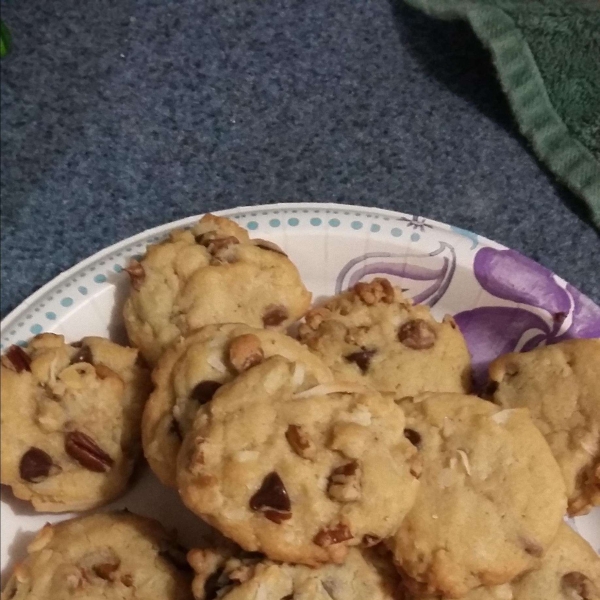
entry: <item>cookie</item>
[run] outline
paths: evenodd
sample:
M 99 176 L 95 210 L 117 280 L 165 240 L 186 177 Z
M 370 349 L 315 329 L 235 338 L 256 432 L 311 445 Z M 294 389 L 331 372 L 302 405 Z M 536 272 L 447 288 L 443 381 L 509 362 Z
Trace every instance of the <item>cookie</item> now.
M 299 338 L 322 358 L 340 380 L 367 383 L 382 392 L 392 392 L 400 396 L 412 396 L 425 391 L 456 392 L 469 392 L 471 379 L 470 356 L 464 339 L 452 318 L 447 316 L 441 323 L 434 320 L 428 308 L 421 305 L 415 305 L 387 280 L 379 278 L 369 283 L 358 283 L 351 290 L 334 297 L 323 305 L 308 312 L 299 330 Z
M 600 557 L 586 541 L 566 524 L 562 524 L 554 541 L 541 561 L 540 568 L 523 575 L 512 582 L 491 588 L 480 587 L 466 595 L 463 600 L 600 600 Z M 416 597 L 407 592 L 403 600 L 440 600 L 440 596 Z
M 475 397 L 456 394 L 425 394 L 402 404 L 406 415 L 406 435 L 419 450 L 423 468 L 416 502 L 389 543 L 399 567 L 413 580 L 413 591 L 419 594 L 435 593 L 452 598 L 462 598 L 472 589 L 482 585 L 500 585 L 539 565 L 539 561 L 555 537 L 566 508 L 565 486 L 558 466 L 546 442 L 525 409 L 502 410 L 493 404 Z
M 2 356 L 1 377 L 2 410 L 1 415 L 1 482 L 10 486 L 17 497 L 31 502 L 36 510 L 54 512 L 86 510 L 109 502 L 124 491 L 140 452 L 140 428 L 143 406 L 149 392 L 149 372 L 138 363 L 138 350 L 122 347 L 103 338 L 87 337 L 76 344 L 66 344 L 62 335 L 42 334 L 32 339 L 26 349 L 14 345 Z
M 178 485 L 181 496 L 188 507 L 246 550 L 264 552 L 270 559 L 312 565 L 343 560 L 349 546 L 372 542 L 393 534 L 412 504 L 418 487 L 416 451 L 403 435 L 404 414 L 393 401 L 357 384 L 322 384 L 306 390 L 303 384 L 304 368 L 280 356 L 274 356 L 251 368 L 218 390 L 210 403 L 200 407 L 191 430 L 187 433 L 178 457 Z
M 192 587 L 195 600 L 208 600 L 216 598 L 223 600 L 281 600 L 285 598 L 299 600 L 397 600 L 395 592 L 399 583 L 398 575 L 372 550 L 350 549 L 343 565 L 329 564 L 323 565 L 316 569 L 301 565 L 293 565 L 273 562 L 259 555 L 238 552 L 228 556 L 213 550 L 193 550 L 188 553 L 188 560 L 196 572 Z
M 131 280 L 131 293 L 124 306 L 124 321 L 131 343 L 139 348 L 147 361 L 154 365 L 166 346 L 197 328 L 210 324 L 238 322 L 257 327 L 283 329 L 304 314 L 310 305 L 311 295 L 304 286 L 296 268 L 283 251 L 274 244 L 260 239 L 250 240 L 246 231 L 230 220 L 207 214 L 190 230 L 174 230 L 166 241 L 149 247 L 140 262 L 133 261 L 128 269 Z
M 566 341 L 520 354 L 514 353 L 501 356 L 490 365 L 489 372 L 493 401 L 506 408 L 525 407 L 529 409 L 536 424 L 545 437 L 563 473 L 566 482 L 569 501 L 568 511 L 572 515 L 586 514 L 591 507 L 600 505 L 600 339 L 582 339 Z
M 256 329 L 237 324 L 208 325 L 192 334 L 164 352 L 153 372 L 154 390 L 145 406 L 142 429 L 142 436 L 144 452 L 151 467 L 163 483 L 172 487 L 176 487 L 176 461 L 182 438 L 190 428 L 198 408 L 210 400 L 218 388 L 252 366 L 271 356 L 280 355 L 302 365 L 306 379 L 316 384 L 332 382 L 332 375 L 322 361 L 294 339 L 280 332 L 262 329 Z
M 192 574 L 185 560 L 185 552 L 157 521 L 125 512 L 97 514 L 44 526 L 29 545 L 27 558 L 16 566 L 1 596 L 2 600 L 70 600 L 74 598 L 89 600 L 192 600 L 190 583 Z

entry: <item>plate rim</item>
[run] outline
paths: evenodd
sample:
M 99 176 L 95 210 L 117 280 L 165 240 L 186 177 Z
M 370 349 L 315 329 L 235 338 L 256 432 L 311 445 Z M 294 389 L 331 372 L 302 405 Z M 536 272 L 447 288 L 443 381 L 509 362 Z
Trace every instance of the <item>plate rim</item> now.
M 191 221 L 197 220 L 207 213 L 199 213 L 149 228 L 123 239 L 101 249 L 60 273 L 44 284 L 21 302 L 0 321 L 0 329 L 2 333 L 9 325 L 19 315 L 64 279 L 91 264 L 106 255 L 118 250 L 122 246 L 127 246 L 143 238 L 151 236 L 164 231 L 187 225 Z M 283 202 L 271 204 L 248 205 L 208 212 L 220 216 L 228 216 L 240 213 L 276 210 L 303 210 L 310 208 L 325 210 L 341 210 L 366 211 L 398 219 L 418 216 L 398 211 L 361 205 L 327 202 Z M 477 233 L 468 231 L 475 234 L 481 242 L 502 249 L 508 249 L 504 246 Z M 454 226 L 424 216 L 428 223 L 442 229 L 448 229 Z
M 353 204 L 329 202 L 283 202 L 279 203 L 240 206 L 209 212 L 219 216 L 229 216 L 242 215 L 246 213 L 266 213 L 274 211 L 323 210 L 359 212 L 368 216 L 379 216 L 391 218 L 398 221 L 405 219 L 424 218 L 426 222 L 434 227 L 455 235 L 468 234 L 477 237 L 478 244 L 501 250 L 510 250 L 507 246 L 472 231 L 433 219 L 395 210 L 357 204 Z M 12 326 L 13 322 L 18 321 L 22 314 L 51 290 L 63 281 L 79 271 L 91 265 L 105 256 L 117 251 L 123 247 L 131 245 L 145 238 L 188 225 L 202 217 L 205 213 L 199 213 L 149 228 L 123 239 L 101 249 L 55 276 L 22 301 L 0 321 L 0 334 L 4 335 L 6 330 Z M 562 284 L 567 284 L 566 280 L 532 259 L 529 259 L 548 271 Z

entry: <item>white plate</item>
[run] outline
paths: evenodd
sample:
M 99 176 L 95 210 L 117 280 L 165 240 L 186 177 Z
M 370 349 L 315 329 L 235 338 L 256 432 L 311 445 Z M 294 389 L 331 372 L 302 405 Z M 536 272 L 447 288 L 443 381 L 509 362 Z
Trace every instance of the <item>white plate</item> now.
M 218 213 L 233 218 L 257 237 L 267 238 L 282 246 L 299 268 L 304 281 L 317 299 L 347 287 L 360 279 L 382 274 L 397 282 L 411 297 L 430 306 L 438 319 L 447 313 L 454 314 L 470 345 L 478 377 L 482 378 L 487 362 L 499 354 L 574 337 L 600 337 L 600 308 L 570 285 L 532 261 L 476 234 L 423 218 L 378 209 L 332 204 L 308 204 L 298 203 L 239 208 Z M 63 334 L 71 342 L 87 335 L 109 336 L 116 341 L 125 341 L 121 320 L 121 307 L 129 287 L 123 268 L 132 257 L 143 254 L 146 245 L 162 239 L 172 228 L 190 226 L 199 218 L 195 216 L 154 228 L 103 250 L 55 278 L 6 317 L 1 326 L 2 349 L 14 343 L 23 344 L 30 336 L 45 331 Z M 128 494 L 107 508 L 123 507 L 158 519 L 168 526 L 178 527 L 183 542 L 191 545 L 203 526 L 181 505 L 176 493 L 161 486 L 146 467 L 135 480 Z M 3 580 L 14 563 L 23 557 L 28 540 L 45 522 L 61 520 L 71 515 L 35 514 L 27 503 L 15 500 L 3 485 L 1 509 L 1 561 Z M 600 509 L 574 521 L 578 531 L 600 550 Z

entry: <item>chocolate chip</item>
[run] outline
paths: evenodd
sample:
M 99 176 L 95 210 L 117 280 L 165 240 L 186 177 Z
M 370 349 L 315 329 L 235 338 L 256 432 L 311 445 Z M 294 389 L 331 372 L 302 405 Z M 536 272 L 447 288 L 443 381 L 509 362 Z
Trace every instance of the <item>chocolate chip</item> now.
M 422 439 L 421 435 L 416 431 L 407 427 L 403 432 L 406 439 L 414 446 L 418 448 L 420 447 Z
M 65 439 L 65 450 L 67 454 L 77 461 L 80 465 L 89 470 L 95 472 L 106 472 L 114 465 L 114 461 L 106 452 L 101 449 L 91 437 L 79 431 L 71 431 L 66 434 Z
M 591 580 L 585 575 L 579 572 L 569 572 L 562 576 L 561 581 L 561 587 L 564 593 L 570 598 L 574 598 L 575 594 L 583 600 L 591 600 L 598 597 L 594 594 L 598 592 Z
M 318 546 L 325 547 L 352 539 L 353 536 L 348 526 L 342 523 L 330 528 L 324 528 L 317 533 L 313 541 Z
M 190 394 L 190 398 L 203 405 L 210 401 L 213 397 L 217 390 L 221 387 L 221 383 L 211 380 L 205 380 L 198 383 L 193 389 Z
M 93 364 L 93 357 L 90 347 L 82 344 L 78 351 L 71 360 L 71 364 L 82 363 L 86 363 Z
M 401 343 L 407 347 L 416 350 L 422 350 L 431 348 L 435 343 L 437 336 L 431 325 L 423 319 L 414 319 L 403 324 L 399 329 L 398 334 L 398 338 Z
M 124 269 L 128 274 L 130 278 L 131 285 L 135 291 L 139 291 L 141 287 L 145 280 L 146 274 L 143 265 L 135 259 L 132 259 L 127 267 Z
M 31 483 L 37 483 L 47 478 L 53 466 L 53 461 L 49 454 L 38 448 L 32 447 L 22 456 L 19 467 L 20 478 Z
M 291 518 L 291 503 L 283 482 L 279 475 L 275 472 L 271 472 L 266 476 L 257 492 L 252 496 L 249 503 L 250 507 L 253 511 L 260 511 L 264 513 L 265 517 L 279 524 L 284 520 Z
M 278 305 L 269 305 L 265 310 L 262 320 L 265 327 L 274 327 L 278 326 L 282 323 L 287 319 L 289 315 L 287 310 L 284 306 Z
M 18 373 L 25 371 L 31 371 L 30 364 L 31 366 L 31 359 L 27 353 L 19 345 L 11 345 L 4 356 L 14 368 L 14 370 Z
M 363 374 L 367 371 L 370 365 L 371 359 L 378 351 L 374 349 L 368 349 L 361 346 L 361 350 L 349 354 L 344 357 L 346 361 L 354 363 L 357 365 Z

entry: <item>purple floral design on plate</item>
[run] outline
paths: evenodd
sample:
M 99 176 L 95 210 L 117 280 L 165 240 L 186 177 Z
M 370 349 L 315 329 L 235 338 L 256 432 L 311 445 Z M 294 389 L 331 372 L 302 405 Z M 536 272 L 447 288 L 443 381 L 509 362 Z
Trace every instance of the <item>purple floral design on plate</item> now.
M 495 297 L 511 303 L 504 306 L 484 306 L 459 313 L 455 318 L 466 339 L 472 356 L 476 383 L 482 383 L 485 379 L 488 364 L 499 355 L 513 351 L 527 351 L 540 345 L 555 343 L 566 339 L 600 337 L 600 308 L 569 284 L 561 286 L 551 272 L 533 261 L 512 250 L 498 250 L 491 248 L 481 248 L 474 258 L 474 275 L 482 288 Z
M 456 268 L 456 256 L 453 246 L 441 241 L 439 248 L 431 253 L 414 253 L 400 254 L 381 252 L 368 253 L 348 262 L 340 272 L 336 281 L 336 294 L 351 287 L 361 280 L 367 280 L 377 276 L 385 276 L 402 289 L 414 302 L 434 306 L 448 289 Z

